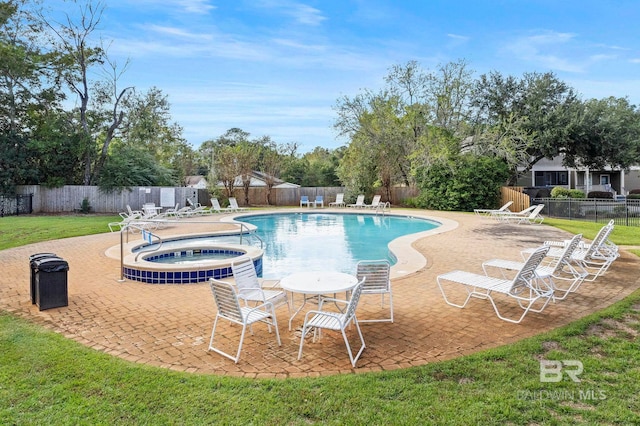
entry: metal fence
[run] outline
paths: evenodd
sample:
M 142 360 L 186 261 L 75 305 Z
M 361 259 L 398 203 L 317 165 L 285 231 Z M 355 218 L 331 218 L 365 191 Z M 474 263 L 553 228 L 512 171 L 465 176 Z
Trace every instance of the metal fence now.
M 32 202 L 33 194 L 29 193 L 30 194 L 6 195 L 0 195 L 0 217 L 4 217 L 6 215 L 13 215 L 28 214 L 32 213 Z
M 534 198 L 533 204 L 544 204 L 543 215 L 556 218 L 590 221 L 601 223 L 605 223 L 613 219 L 617 225 L 632 226 L 640 226 L 640 199 L 634 199 L 615 200 L 603 199 L 574 199 Z

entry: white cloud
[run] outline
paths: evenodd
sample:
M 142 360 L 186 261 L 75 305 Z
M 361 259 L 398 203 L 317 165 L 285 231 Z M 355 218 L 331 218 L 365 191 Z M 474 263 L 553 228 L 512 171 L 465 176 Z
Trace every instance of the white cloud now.
M 519 59 L 536 64 L 542 68 L 577 73 L 584 72 L 585 68 L 581 61 L 570 58 L 568 51 L 572 48 L 562 49 L 575 40 L 575 35 L 570 33 L 563 33 L 551 31 L 546 31 L 542 33 L 526 37 L 521 37 L 510 43 L 505 48 Z
M 319 26 L 323 21 L 327 19 L 320 10 L 308 5 L 301 3 L 285 0 L 262 0 L 262 1 L 255 3 L 260 7 L 271 10 L 291 18 L 299 24 L 310 26 Z
M 205 14 L 212 10 L 216 9 L 216 6 L 209 4 L 209 0 L 178 0 L 177 4 L 184 8 L 185 12 L 200 14 Z

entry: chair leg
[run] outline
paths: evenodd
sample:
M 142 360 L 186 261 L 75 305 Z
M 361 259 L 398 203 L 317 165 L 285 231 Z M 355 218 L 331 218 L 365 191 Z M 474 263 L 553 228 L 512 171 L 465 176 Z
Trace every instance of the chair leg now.
M 356 320 L 355 316 L 353 321 L 356 327 L 360 340 L 361 346 L 358 352 L 354 358 L 348 339 L 346 335 L 345 328 L 342 328 L 341 331 L 348 353 L 352 365 L 355 369 L 357 361 L 365 348 L 366 347 L 365 342 L 358 323 L 357 318 Z
M 213 351 L 232 360 L 236 363 L 238 362 L 242 346 L 244 336 L 246 329 L 246 325 L 243 325 L 243 327 L 239 345 L 237 353 L 235 357 L 213 346 L 215 332 L 219 318 L 219 316 L 216 316 L 213 327 L 210 341 L 208 350 Z
M 296 359 L 300 360 L 302 355 L 303 350 L 303 346 L 306 335 L 308 332 L 309 331 L 306 326 L 306 320 L 305 323 L 303 325 L 301 332 L 301 338 L 299 347 L 298 358 Z
M 275 309 L 275 308 L 272 303 L 271 306 L 271 322 L 272 322 L 276 332 L 276 336 L 278 345 L 281 346 L 281 341 L 279 333 L 279 330 L 276 318 Z
M 211 338 L 210 336 L 209 350 L 214 350 L 213 345 L 215 332 L 217 325 L 219 317 L 217 314 L 212 328 Z

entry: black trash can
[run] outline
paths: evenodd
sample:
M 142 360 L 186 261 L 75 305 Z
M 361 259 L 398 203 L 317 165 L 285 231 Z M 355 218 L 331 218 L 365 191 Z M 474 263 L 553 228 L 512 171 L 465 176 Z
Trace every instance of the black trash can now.
M 32 304 L 36 304 L 36 281 L 35 264 L 35 260 L 43 258 L 52 257 L 59 257 L 54 253 L 37 253 L 33 254 L 29 257 L 30 269 L 30 292 L 31 300 Z
M 35 274 L 35 285 L 36 303 L 41 311 L 42 310 L 59 307 L 68 306 L 67 273 L 68 269 L 68 264 L 65 260 L 58 257 L 44 257 L 34 260 Z

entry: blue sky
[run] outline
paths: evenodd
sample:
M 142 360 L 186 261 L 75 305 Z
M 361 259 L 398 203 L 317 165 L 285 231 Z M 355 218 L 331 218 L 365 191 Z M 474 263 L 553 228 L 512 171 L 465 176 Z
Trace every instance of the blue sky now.
M 465 58 L 476 77 L 493 70 L 520 77 L 526 72 L 552 72 L 579 92 L 583 98 L 628 97 L 633 104 L 640 104 L 640 3 L 636 0 L 512 0 L 492 1 L 470 0 L 411 0 L 108 0 L 99 31 L 105 40 L 113 40 L 108 53 L 122 64 L 127 57 L 131 62 L 120 83 L 145 90 L 153 86 L 159 87 L 169 98 L 173 120 L 184 128 L 183 135 L 195 149 L 205 140 L 216 138 L 232 127 L 239 127 L 255 137 L 269 135 L 278 143 L 298 142 L 302 153 L 319 146 L 332 149 L 345 144 L 347 140 L 337 139 L 333 126 L 337 99 L 345 95 L 352 97 L 364 88 L 376 90 L 384 84 L 383 79 L 392 65 L 417 60 L 425 70 L 435 70 L 438 65 Z M 75 13 L 78 7 L 68 2 L 64 7 Z

